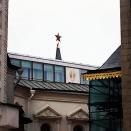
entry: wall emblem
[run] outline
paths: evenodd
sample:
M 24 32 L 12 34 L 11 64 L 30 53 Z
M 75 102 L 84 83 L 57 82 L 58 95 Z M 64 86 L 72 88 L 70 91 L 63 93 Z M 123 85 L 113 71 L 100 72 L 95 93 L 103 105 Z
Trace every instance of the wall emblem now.
M 73 68 L 71 68 L 67 67 L 66 70 L 66 83 L 80 83 L 80 74 L 79 69 Z

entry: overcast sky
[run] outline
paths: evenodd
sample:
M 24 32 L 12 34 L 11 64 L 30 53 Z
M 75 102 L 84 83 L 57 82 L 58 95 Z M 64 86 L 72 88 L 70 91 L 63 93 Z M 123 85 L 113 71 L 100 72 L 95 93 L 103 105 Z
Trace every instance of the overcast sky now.
M 33 56 L 37 56 L 45 58 L 50 58 L 54 59 L 56 51 L 56 44 L 57 44 L 55 36 L 59 32 L 62 37 L 60 45 L 62 58 L 65 61 L 94 65 L 100 66 L 114 51 L 120 44 L 120 17 L 119 0 L 10 0 L 9 7 L 9 21 L 8 44 L 8 52 L 12 52 L 16 53 L 32 55 Z

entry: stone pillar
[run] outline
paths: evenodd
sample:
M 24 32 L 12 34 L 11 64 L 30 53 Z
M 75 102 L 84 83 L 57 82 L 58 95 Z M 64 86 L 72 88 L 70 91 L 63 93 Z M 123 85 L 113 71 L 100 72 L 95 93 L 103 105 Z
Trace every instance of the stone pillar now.
M 19 113 L 18 109 L 15 105 L 7 104 L 7 96 L 11 96 L 8 94 L 10 94 L 9 90 L 6 88 L 8 88 L 7 83 L 7 45 L 8 27 L 8 0 L 0 0 L 0 131 L 7 131 L 11 129 L 18 128 L 19 126 Z M 9 101 L 10 103 L 10 98 L 14 96 L 12 95 L 13 96 L 9 97 Z M 13 98 L 11 102 L 13 103 Z M 11 85 L 10 88 L 12 88 Z
M 7 87 L 7 92 L 6 93 L 7 99 L 7 103 L 14 104 L 14 89 L 15 91 L 14 87 L 15 89 L 15 84 L 14 83 L 16 71 L 12 69 L 8 68 L 7 73 L 7 85 L 6 83 Z
M 7 102 L 6 91 L 6 83 L 7 67 L 7 40 L 8 24 L 8 0 L 0 0 L 0 102 Z
M 6 128 L 1 128 L 0 126 L 0 131 L 10 131 Z
M 60 131 L 60 121 L 58 120 L 56 121 L 57 129 L 55 130 Z
M 70 121 L 69 120 L 67 124 L 69 125 L 67 125 L 68 129 L 67 131 L 71 131 L 72 129 L 72 122 Z
M 123 115 L 123 127 L 124 131 L 130 131 L 131 129 L 131 0 L 120 0 L 121 18 L 121 49 L 121 53 L 122 75 L 122 97 Z

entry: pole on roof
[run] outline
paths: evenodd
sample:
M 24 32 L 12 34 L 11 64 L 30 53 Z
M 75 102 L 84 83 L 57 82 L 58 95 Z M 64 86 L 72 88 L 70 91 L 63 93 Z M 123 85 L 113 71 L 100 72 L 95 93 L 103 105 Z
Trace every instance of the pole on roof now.
M 58 41 L 56 51 L 56 55 L 55 59 L 60 60 L 62 60 L 61 54 L 59 46 L 59 44 L 61 41 L 60 42 L 61 36 L 60 37 L 59 32 L 56 36 L 55 34 L 56 39 L 57 43 Z

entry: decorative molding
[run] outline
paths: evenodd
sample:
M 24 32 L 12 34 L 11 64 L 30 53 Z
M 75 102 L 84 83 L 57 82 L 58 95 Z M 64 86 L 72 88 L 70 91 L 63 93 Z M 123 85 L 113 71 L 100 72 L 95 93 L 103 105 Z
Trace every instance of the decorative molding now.
M 69 100 L 71 101 L 63 99 L 60 100 L 60 99 L 46 98 L 38 97 L 40 98 L 33 98 L 32 100 L 36 101 L 34 100 L 38 101 L 36 100 L 43 101 L 47 101 L 60 102 L 73 103 L 87 104 L 88 102 L 88 97 L 87 100 L 80 100 L 82 101 L 78 100 Z
M 89 114 L 80 107 L 78 108 L 68 115 L 67 116 L 68 121 L 69 120 L 73 120 L 84 121 L 89 121 Z
M 103 79 L 116 78 L 121 78 L 122 76 L 122 75 L 121 71 L 112 71 L 112 72 L 98 73 L 86 74 L 82 75 L 84 79 L 89 80 Z
M 35 118 L 48 119 L 59 119 L 63 116 L 57 112 L 48 105 L 46 105 L 40 109 L 36 112 L 35 111 L 34 115 Z

